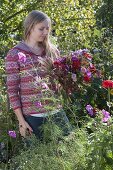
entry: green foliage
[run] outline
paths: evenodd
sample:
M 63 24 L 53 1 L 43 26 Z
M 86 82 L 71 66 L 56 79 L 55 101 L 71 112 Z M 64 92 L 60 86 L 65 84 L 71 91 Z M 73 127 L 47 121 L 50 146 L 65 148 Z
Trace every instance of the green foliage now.
M 0 10 L 2 11 L 0 14 L 1 19 L 0 30 L 0 38 L 1 36 L 0 42 L 1 46 L 0 47 L 1 55 L 4 56 L 4 55 L 7 51 L 9 49 L 18 41 L 22 39 L 22 26 L 23 20 L 27 13 L 34 9 L 41 10 L 49 15 L 52 20 L 53 26 L 53 35 L 57 37 L 58 42 L 59 46 L 63 51 L 72 50 L 81 46 L 84 47 L 90 47 L 90 44 L 89 39 L 91 39 L 91 27 L 94 27 L 95 22 L 94 13 L 95 8 L 98 7 L 99 2 L 100 1 L 96 0 L 95 3 L 86 0 L 86 2 L 80 1 L 70 1 L 66 0 L 60 1 L 56 0 L 44 1 L 40 1 L 34 0 L 31 2 L 29 2 L 25 0 L 18 1 L 12 0 L 14 1 L 2 1 L 1 4 Z M 62 11 L 62 15 L 61 15 L 60 11 Z
M 34 147 L 31 150 L 31 148 L 26 151 L 22 152 L 21 153 L 19 156 L 15 157 L 11 165 L 11 170 L 12 170 L 17 166 L 19 170 L 27 170 L 31 169 L 36 170 L 50 170 L 48 169 L 57 170 L 73 170 L 71 169 L 78 170 L 82 170 L 86 168 L 86 160 L 85 155 L 87 147 L 86 148 L 87 134 L 84 130 L 79 130 L 77 131 L 76 132 L 76 136 L 74 133 L 73 136 L 65 137 L 56 142 L 54 140 L 50 141 L 47 143 L 35 143 Z M 52 129 L 50 130 L 54 129 L 52 125 Z
M 47 8 L 45 10 L 52 19 L 53 21 L 53 28 L 55 31 L 55 33 L 54 33 L 58 40 L 59 47 L 65 52 L 72 50 L 74 50 L 81 47 L 89 47 L 91 46 L 87 44 L 90 44 L 89 40 L 91 37 L 91 27 L 93 27 L 95 23 L 95 21 L 93 11 L 93 7 L 91 1 L 89 4 L 88 0 L 85 4 L 83 2 L 81 3 L 78 1 L 71 3 L 64 1 L 51 1 L 51 3 L 48 1 L 46 1 L 46 5 L 47 7 L 49 3 L 49 7 L 54 11 L 55 11 L 54 15 L 50 12 L 49 12 Z M 62 11 L 62 15 L 60 15 L 60 11 Z M 96 6 L 96 3 L 95 4 Z
M 18 41 L 22 39 L 22 33 L 23 27 L 22 29 L 23 21 L 24 17 L 26 16 L 28 12 L 29 12 L 37 7 L 37 3 L 38 3 L 40 7 L 40 0 L 36 1 L 37 0 L 32 0 L 32 2 L 31 2 L 24 0 L 17 1 L 17 0 L 10 1 L 8 0 L 4 0 L 6 1 L 1 1 L 0 11 L 3 11 L 0 14 L 1 21 L 0 22 L 0 53 L 3 58 L 4 56 L 8 50 L 14 46 Z
M 17 122 L 14 115 L 13 111 L 10 108 L 7 94 L 6 93 L 6 80 L 4 64 L 4 60 L 2 59 L 0 59 L 0 164 L 1 162 L 1 161 L 6 163 L 12 156 L 14 154 L 18 152 L 18 148 L 20 141 L 17 126 Z M 17 138 L 15 139 L 11 138 L 8 134 L 9 129 L 10 130 L 15 130 L 17 135 Z M 1 148 L 1 144 L 3 144 L 3 148 Z
M 45 141 L 48 143 L 38 143 L 35 139 L 34 144 L 34 148 L 26 149 L 21 150 L 21 143 L 18 135 L 16 141 L 8 136 L 8 130 L 17 130 L 16 120 L 12 111 L 7 104 L 5 77 L 4 58 L 8 50 L 13 47 L 16 43 L 22 39 L 22 32 L 23 30 L 22 25 L 24 17 L 32 10 L 35 9 L 40 10 L 47 13 L 52 20 L 52 34 L 54 38 L 53 40 L 60 50 L 62 55 L 81 48 L 89 48 L 93 54 L 94 52 L 94 63 L 99 70 L 101 68 L 104 79 L 113 79 L 113 27 L 112 14 L 113 2 L 109 0 L 94 0 L 91 1 L 87 0 L 62 0 L 49 0 L 51 1 L 43 0 L 34 0 L 30 1 L 24 0 L 11 0 L 13 1 L 5 0 L 0 0 L 0 19 L 1 17 L 0 26 L 0 131 L 1 135 L 0 142 L 5 142 L 5 149 L 4 153 L 5 157 L 5 162 L 0 164 L 0 168 L 6 170 L 10 168 L 12 170 L 14 169 L 27 170 L 31 169 L 36 170 L 75 170 L 112 170 L 113 164 L 113 140 L 112 135 L 113 129 L 112 124 L 108 126 L 102 124 L 96 119 L 90 119 L 86 116 L 85 105 L 90 102 L 93 106 L 97 106 L 101 109 L 107 109 L 106 101 L 107 92 L 100 87 L 101 82 L 97 80 L 87 90 L 83 89 L 81 94 L 75 93 L 72 101 L 66 105 L 67 114 L 71 119 L 74 125 L 76 124 L 76 131 L 74 137 L 70 139 L 71 137 L 63 138 L 58 128 L 54 127 L 50 133 L 48 127 L 45 128 Z M 8 165 L 7 162 L 12 156 L 13 156 Z M 58 137 L 62 139 L 58 144 Z M 68 102 L 65 95 L 64 101 Z M 89 134 L 84 130 L 88 129 Z M 20 149 L 21 154 L 17 151 Z M 85 125 L 85 129 L 83 127 L 83 123 Z M 78 127 L 82 125 L 80 130 Z M 69 113 L 71 110 L 71 116 Z
M 16 169 L 23 170 L 27 170 L 31 169 L 36 170 L 48 170 L 50 169 L 55 170 L 59 169 L 60 170 L 92 170 L 101 170 L 99 169 L 108 170 L 112 170 L 113 162 L 113 151 L 112 153 L 113 145 L 113 138 L 112 136 L 113 126 L 112 124 L 108 126 L 106 124 L 102 124 L 102 122 L 100 122 L 100 118 L 96 119 L 94 119 L 90 120 L 90 121 L 85 128 L 80 129 L 76 128 L 76 130 L 70 135 L 66 137 L 62 137 L 59 141 L 54 139 L 47 142 L 42 143 L 38 142 L 34 137 L 30 140 L 34 142 L 32 147 L 27 149 L 28 150 L 21 150 L 21 153 L 10 161 L 10 169 L 12 170 L 18 168 Z M 85 131 L 86 127 L 92 129 L 93 133 L 88 134 L 86 130 Z M 53 131 L 55 132 L 54 126 L 52 126 Z
M 103 0 L 103 2 L 101 6 L 97 11 L 96 17 L 97 19 L 97 23 L 99 27 L 104 27 L 113 28 L 113 19 L 112 21 L 113 15 L 113 1 L 109 0 Z
M 85 84 L 87 85 L 83 85 L 80 91 L 76 91 L 71 94 L 68 96 L 68 100 L 66 96 L 62 98 L 64 98 L 64 108 L 72 123 L 78 127 L 80 127 L 84 124 L 90 120 L 87 119 L 87 115 L 86 106 L 90 104 L 93 108 L 101 110 L 104 109 L 107 111 L 109 111 L 112 116 L 113 114 L 113 105 L 112 103 L 109 110 L 109 104 L 108 94 L 108 90 L 102 87 L 102 79 L 98 78 L 94 78 L 94 79 L 91 84 L 92 85 Z M 110 102 L 113 103 L 113 95 L 110 95 Z
M 98 117 L 94 119 L 90 120 L 91 121 L 87 124 L 87 128 L 89 128 L 94 133 L 92 133 L 88 136 L 89 142 L 89 146 L 87 154 L 88 153 L 89 153 L 88 158 L 89 163 L 88 164 L 89 169 L 100 170 L 100 169 L 107 170 L 112 170 L 113 162 L 113 151 L 112 153 L 113 145 L 113 127 L 112 123 L 110 124 L 102 123 L 100 118 L 98 114 Z

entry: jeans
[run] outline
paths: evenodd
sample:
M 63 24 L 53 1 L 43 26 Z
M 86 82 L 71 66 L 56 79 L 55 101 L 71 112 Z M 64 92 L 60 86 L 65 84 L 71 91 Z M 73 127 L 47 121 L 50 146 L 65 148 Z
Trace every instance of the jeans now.
M 65 110 L 62 110 L 58 111 L 54 114 L 49 116 L 43 117 L 36 117 L 29 115 L 31 116 L 27 115 L 29 116 L 25 116 L 24 115 L 25 119 L 31 127 L 33 129 L 33 133 L 35 134 L 38 139 L 42 139 L 43 137 L 43 131 L 41 127 L 43 125 L 49 121 L 49 117 L 50 119 L 50 120 L 54 123 L 62 130 L 63 134 L 64 135 L 68 135 L 72 130 L 71 124 L 70 124 L 65 112 L 63 111 Z

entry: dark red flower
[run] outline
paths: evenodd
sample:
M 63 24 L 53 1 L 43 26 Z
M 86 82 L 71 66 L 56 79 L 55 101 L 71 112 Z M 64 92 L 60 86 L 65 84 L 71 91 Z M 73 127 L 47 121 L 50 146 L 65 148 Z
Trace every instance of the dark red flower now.
M 94 65 L 90 65 L 89 70 L 94 73 L 96 72 L 96 67 Z
M 104 80 L 102 83 L 102 87 L 107 88 L 113 88 L 113 80 Z
M 54 63 L 54 66 L 58 66 L 62 64 L 61 63 L 59 60 L 55 60 L 57 61 L 54 61 L 53 65 Z
M 55 68 L 60 68 L 64 69 L 67 68 L 66 62 L 66 58 L 64 57 L 60 58 L 57 60 L 53 62 L 55 63 L 53 63 Z
M 86 83 L 87 81 L 87 83 L 91 81 L 91 77 L 87 75 L 84 75 L 84 78 L 83 78 Z
M 83 52 L 83 54 L 88 60 L 92 60 L 92 57 L 89 53 Z
M 81 65 L 81 64 L 80 60 L 76 60 L 72 62 L 72 68 L 75 70 L 80 69 Z

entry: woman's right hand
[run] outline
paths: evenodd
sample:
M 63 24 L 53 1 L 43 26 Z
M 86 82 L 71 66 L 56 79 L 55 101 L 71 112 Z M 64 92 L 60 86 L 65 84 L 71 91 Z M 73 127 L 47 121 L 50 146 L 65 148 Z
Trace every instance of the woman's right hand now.
M 31 135 L 33 131 L 29 124 L 25 121 L 24 116 L 23 116 L 21 108 L 17 108 L 15 111 L 15 113 L 19 122 L 19 131 L 21 135 L 21 136 L 26 137 L 26 135 Z
M 19 123 L 19 131 L 22 137 L 26 137 L 26 135 L 31 135 L 33 131 L 29 124 L 25 121 L 21 123 Z

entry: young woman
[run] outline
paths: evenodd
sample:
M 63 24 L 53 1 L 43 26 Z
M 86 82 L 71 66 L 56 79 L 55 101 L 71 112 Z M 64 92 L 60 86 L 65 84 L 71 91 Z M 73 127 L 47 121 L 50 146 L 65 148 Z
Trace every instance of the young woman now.
M 30 134 L 34 133 L 39 139 L 43 136 L 41 132 L 40 127 L 47 119 L 48 115 L 52 115 L 54 122 L 60 127 L 61 127 L 64 132 L 64 134 L 68 134 L 70 130 L 70 125 L 65 113 L 61 108 L 57 102 L 56 107 L 53 112 L 48 110 L 50 109 L 46 109 L 48 105 L 52 105 L 50 101 L 43 101 L 44 94 L 42 94 L 43 88 L 49 88 L 44 81 L 47 75 L 42 69 L 41 71 L 41 65 L 38 58 L 42 58 L 46 60 L 46 56 L 53 57 L 58 57 L 59 53 L 55 46 L 51 43 L 49 38 L 50 34 L 51 26 L 51 21 L 49 17 L 44 13 L 40 11 L 34 10 L 29 13 L 24 22 L 24 40 L 12 48 L 8 53 L 6 57 L 6 63 L 7 85 L 7 89 L 11 105 L 16 115 L 19 122 L 19 129 L 21 136 L 25 137 L 27 132 Z M 54 90 L 55 92 L 55 87 Z

